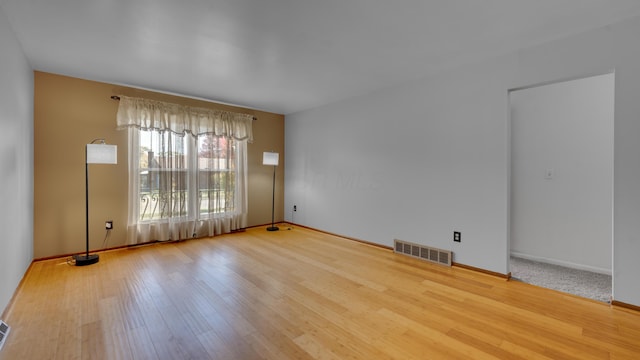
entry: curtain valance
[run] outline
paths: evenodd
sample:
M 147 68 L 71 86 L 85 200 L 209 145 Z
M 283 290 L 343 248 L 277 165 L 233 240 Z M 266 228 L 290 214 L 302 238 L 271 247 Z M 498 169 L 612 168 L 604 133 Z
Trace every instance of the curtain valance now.
M 253 141 L 252 127 L 253 115 L 232 112 L 187 106 L 148 99 L 121 96 L 117 116 L 117 129 L 123 129 L 134 127 L 144 130 L 150 130 L 169 131 L 181 135 L 186 132 L 196 136 L 207 134 L 230 137 L 240 141 L 245 140 L 249 142 Z

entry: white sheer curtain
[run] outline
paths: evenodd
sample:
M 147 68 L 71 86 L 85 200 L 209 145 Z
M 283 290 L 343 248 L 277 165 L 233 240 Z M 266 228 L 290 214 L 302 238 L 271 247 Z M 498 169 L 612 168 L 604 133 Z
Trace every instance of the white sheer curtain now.
M 129 197 L 127 233 L 128 243 L 132 244 L 153 241 L 177 240 L 215 235 L 247 227 L 247 198 L 246 143 L 252 141 L 252 115 L 189 107 L 151 100 L 121 96 L 117 119 L 118 129 L 128 129 L 129 145 Z

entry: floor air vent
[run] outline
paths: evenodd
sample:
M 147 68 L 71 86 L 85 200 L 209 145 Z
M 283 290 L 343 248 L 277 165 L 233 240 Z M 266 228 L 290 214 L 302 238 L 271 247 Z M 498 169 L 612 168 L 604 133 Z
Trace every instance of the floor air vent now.
M 394 252 L 403 254 L 424 260 L 443 265 L 451 266 L 452 256 L 451 251 L 434 248 L 407 242 L 395 239 L 394 242 Z
M 10 329 L 10 328 L 7 324 L 0 320 L 0 350 L 1 350 L 9 333 Z

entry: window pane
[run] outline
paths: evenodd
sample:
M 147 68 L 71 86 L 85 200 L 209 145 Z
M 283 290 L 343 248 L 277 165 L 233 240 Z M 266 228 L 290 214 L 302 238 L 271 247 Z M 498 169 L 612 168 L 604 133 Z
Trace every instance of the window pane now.
M 234 197 L 236 184 L 235 180 L 236 160 L 236 142 L 232 139 L 210 135 L 198 137 L 198 189 L 199 211 L 202 216 L 219 214 L 235 210 L 235 201 Z
M 140 131 L 140 205 L 140 220 L 150 220 L 187 215 L 189 200 L 188 193 L 188 162 L 187 139 L 182 136 L 178 136 L 170 132 L 150 131 Z

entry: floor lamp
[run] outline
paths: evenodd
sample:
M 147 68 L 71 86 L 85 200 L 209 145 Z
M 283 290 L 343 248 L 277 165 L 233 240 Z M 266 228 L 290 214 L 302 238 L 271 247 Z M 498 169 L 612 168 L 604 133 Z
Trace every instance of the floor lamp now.
M 96 139 L 86 145 L 85 152 L 85 204 L 86 210 L 85 214 L 86 240 L 86 253 L 77 255 L 74 256 L 76 266 L 83 266 L 93 264 L 99 262 L 99 255 L 95 254 L 89 254 L 89 183 L 88 168 L 89 164 L 117 164 L 117 145 L 106 145 L 104 139 Z
M 271 226 L 267 228 L 267 231 L 277 231 L 280 229 L 274 225 L 274 217 L 275 195 L 275 189 L 276 167 L 278 166 L 279 158 L 279 154 L 275 152 L 263 152 L 263 165 L 273 165 L 273 177 L 272 200 L 272 217 Z

